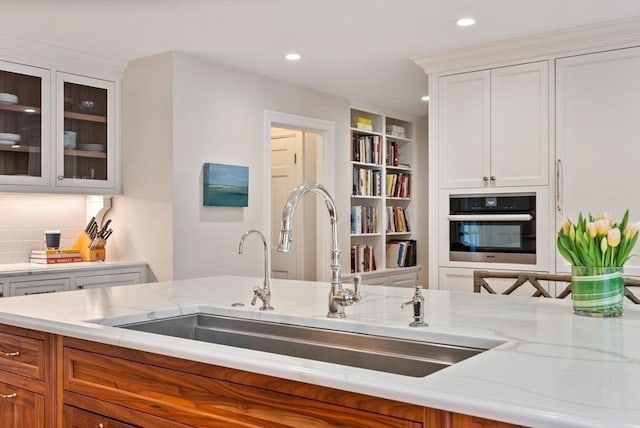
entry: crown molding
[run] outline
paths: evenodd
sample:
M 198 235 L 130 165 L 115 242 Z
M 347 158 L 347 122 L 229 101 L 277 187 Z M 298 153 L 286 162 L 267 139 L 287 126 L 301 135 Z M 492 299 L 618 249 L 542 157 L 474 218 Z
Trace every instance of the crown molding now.
M 456 70 L 475 69 L 486 67 L 501 63 L 525 61 L 593 51 L 621 48 L 640 45 L 640 17 L 634 17 L 556 31 L 537 34 L 477 45 L 413 59 L 414 62 L 428 73 L 442 73 Z
M 53 44 L 20 38 L 0 33 L 0 59 L 7 61 L 20 63 L 47 68 L 53 68 L 71 72 L 98 75 L 121 76 L 127 65 L 127 61 L 102 56 Z

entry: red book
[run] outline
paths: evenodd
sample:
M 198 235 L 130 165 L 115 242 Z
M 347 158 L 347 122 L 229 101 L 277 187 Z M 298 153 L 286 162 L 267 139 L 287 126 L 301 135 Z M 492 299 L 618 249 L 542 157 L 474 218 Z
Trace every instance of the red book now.
M 46 264 L 70 263 L 75 262 L 81 262 L 83 261 L 82 257 L 78 256 L 71 256 L 70 257 L 66 257 L 44 258 L 31 258 L 30 261 L 31 263 Z

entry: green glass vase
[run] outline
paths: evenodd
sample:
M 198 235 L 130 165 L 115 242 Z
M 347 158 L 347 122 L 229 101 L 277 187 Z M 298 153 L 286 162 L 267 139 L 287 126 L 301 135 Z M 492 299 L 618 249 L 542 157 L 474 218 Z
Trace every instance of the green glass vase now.
M 572 290 L 573 312 L 578 315 L 597 317 L 617 317 L 622 315 L 623 308 L 624 286 L 623 267 L 606 267 L 572 266 Z

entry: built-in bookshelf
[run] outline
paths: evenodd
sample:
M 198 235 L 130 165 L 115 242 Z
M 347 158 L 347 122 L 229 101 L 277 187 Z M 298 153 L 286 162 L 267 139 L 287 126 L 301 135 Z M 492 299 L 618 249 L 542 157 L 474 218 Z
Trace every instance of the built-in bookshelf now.
M 382 271 L 389 269 L 400 269 L 416 265 L 417 242 L 412 235 L 412 194 L 413 190 L 412 175 L 415 158 L 415 148 L 413 143 L 414 125 L 412 121 L 398 118 L 364 109 L 352 108 L 350 133 L 352 178 L 351 187 L 351 273 Z

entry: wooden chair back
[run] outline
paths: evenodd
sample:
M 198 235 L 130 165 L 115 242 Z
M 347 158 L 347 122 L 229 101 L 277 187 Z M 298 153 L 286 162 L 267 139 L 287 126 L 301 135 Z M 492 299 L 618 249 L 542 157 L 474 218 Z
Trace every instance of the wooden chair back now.
M 485 279 L 496 279 L 500 278 L 513 279 L 515 281 L 500 294 L 506 295 L 510 295 L 517 289 L 526 284 L 533 286 L 532 297 L 543 297 L 552 298 L 548 291 L 540 284 L 540 281 L 547 281 L 564 282 L 568 284 L 555 298 L 564 298 L 571 294 L 571 274 L 556 274 L 529 272 L 507 271 L 496 271 L 476 270 L 474 273 L 473 291 L 479 293 L 484 290 L 491 294 L 498 294 Z M 640 287 L 640 279 L 624 277 L 625 291 L 625 296 L 635 304 L 640 304 L 640 300 L 628 287 Z

